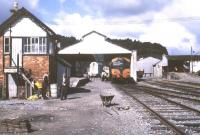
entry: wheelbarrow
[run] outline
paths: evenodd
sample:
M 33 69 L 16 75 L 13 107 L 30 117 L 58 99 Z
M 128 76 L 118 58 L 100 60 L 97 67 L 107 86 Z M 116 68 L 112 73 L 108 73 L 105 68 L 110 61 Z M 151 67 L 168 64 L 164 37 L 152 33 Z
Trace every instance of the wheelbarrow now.
M 100 94 L 100 97 L 102 101 L 103 106 L 107 106 L 111 105 L 111 102 L 114 97 L 114 95 L 104 95 Z

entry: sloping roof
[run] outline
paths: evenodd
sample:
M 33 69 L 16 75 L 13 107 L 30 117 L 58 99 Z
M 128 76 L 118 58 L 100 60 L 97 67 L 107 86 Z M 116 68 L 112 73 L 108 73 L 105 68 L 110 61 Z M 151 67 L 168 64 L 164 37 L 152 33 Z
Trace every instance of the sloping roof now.
M 96 31 L 92 31 L 82 36 L 82 38 L 84 38 L 89 35 L 93 33 L 95 33 L 105 38 L 106 38 L 106 36 Z
M 56 35 L 53 30 L 52 30 L 46 25 L 31 13 L 26 9 L 23 7 L 14 13 L 5 21 L 0 25 L 0 35 L 1 35 L 6 31 L 13 25 L 18 21 L 25 17 L 28 17 L 29 18 L 34 22 L 45 31 L 47 32 L 49 36 L 54 36 Z
M 138 60 L 137 63 L 138 68 L 140 68 L 144 66 L 146 67 L 150 67 L 148 66 L 152 67 L 152 65 L 154 65 L 159 62 L 160 62 L 160 59 L 155 58 L 150 56 L 151 57 L 147 57 L 143 59 Z
M 106 36 L 95 31 L 93 31 L 83 36 L 83 39 L 78 43 L 67 47 L 59 51 L 58 54 L 130 54 L 131 52 L 131 51 L 114 44 L 109 42 L 106 40 Z
M 148 57 L 146 57 L 142 59 L 139 59 L 138 62 L 139 62 L 142 61 L 140 62 L 145 61 L 149 61 L 156 60 L 154 61 L 159 61 L 161 60 L 150 56 Z

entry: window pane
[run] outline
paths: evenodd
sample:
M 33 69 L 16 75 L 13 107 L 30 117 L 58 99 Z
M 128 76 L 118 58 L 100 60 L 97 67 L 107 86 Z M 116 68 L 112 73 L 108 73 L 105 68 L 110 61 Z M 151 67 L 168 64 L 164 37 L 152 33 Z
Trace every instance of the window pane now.
M 9 45 L 5 45 L 5 52 L 9 52 Z
M 42 38 L 40 36 L 39 40 L 39 44 L 42 44 Z
M 46 54 L 47 52 L 47 39 L 44 37 L 34 37 L 32 38 L 30 37 L 25 39 L 27 40 L 23 42 L 24 44 L 24 51 L 25 53 L 40 54 Z
M 27 47 L 28 46 L 24 46 L 24 52 L 28 52 Z
M 5 39 L 4 44 L 4 52 L 8 53 L 10 51 L 9 47 L 10 49 L 9 45 L 10 46 L 9 42 L 10 43 L 9 39 L 10 40 L 9 38 L 5 38 L 4 41 Z
M 43 38 L 43 44 L 46 44 L 46 38 Z
M 43 50 L 41 44 L 39 47 L 39 52 L 42 53 L 43 53 Z
M 46 53 L 46 45 L 43 45 L 42 47 L 43 53 Z
M 33 43 L 31 47 L 31 52 L 34 52 L 35 50 Z
M 30 45 L 30 38 L 28 38 L 28 45 Z
M 9 44 L 9 38 L 5 38 L 5 44 Z
M 30 46 L 27 47 L 27 52 L 31 52 Z
M 38 38 L 35 38 L 35 42 L 37 45 L 38 41 Z

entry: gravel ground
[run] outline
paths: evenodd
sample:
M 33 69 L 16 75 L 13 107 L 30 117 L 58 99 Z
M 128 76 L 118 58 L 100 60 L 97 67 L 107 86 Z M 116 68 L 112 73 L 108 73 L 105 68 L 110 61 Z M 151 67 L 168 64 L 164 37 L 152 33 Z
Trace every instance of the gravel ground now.
M 66 100 L 53 99 L 47 100 L 28 101 L 24 100 L 14 100 L 0 101 L 0 120 L 7 119 L 5 118 L 14 119 L 20 117 L 26 118 L 31 121 L 32 129 L 34 130 L 30 135 L 36 135 L 40 134 L 45 135 L 67 135 L 65 134 L 74 135 L 111 135 L 109 134 L 118 135 L 147 135 L 150 129 L 150 125 L 148 124 L 148 120 L 144 119 L 141 114 L 134 109 L 134 101 L 129 97 L 121 92 L 117 91 L 109 82 L 102 82 L 98 79 L 91 82 L 80 88 L 73 89 L 73 93 L 68 95 L 68 99 Z M 99 94 L 109 94 L 114 94 L 115 96 L 112 102 L 112 106 L 108 107 L 103 107 Z

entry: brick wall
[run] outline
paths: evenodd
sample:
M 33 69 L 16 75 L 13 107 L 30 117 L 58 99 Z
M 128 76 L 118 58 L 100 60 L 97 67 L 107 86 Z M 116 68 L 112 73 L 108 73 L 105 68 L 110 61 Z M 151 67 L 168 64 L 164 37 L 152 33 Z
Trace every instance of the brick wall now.
M 26 55 L 28 56 L 23 56 L 23 66 L 26 70 L 31 69 L 32 71 L 32 76 L 34 80 L 37 80 L 42 81 L 44 73 L 45 74 L 49 74 L 49 56 L 30 56 Z
M 3 84 L 4 77 L 3 68 L 3 37 L 0 37 L 0 84 Z
M 6 54 L 8 55 L 4 55 L 4 58 L 5 62 L 4 60 L 5 65 L 4 66 L 5 68 L 9 68 L 10 66 L 10 55 Z

